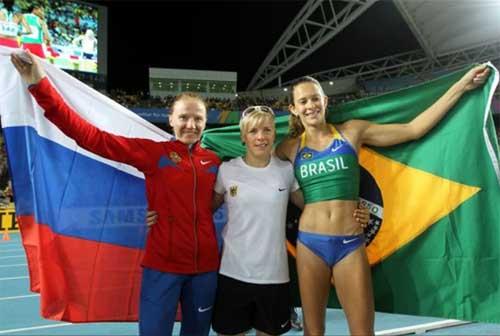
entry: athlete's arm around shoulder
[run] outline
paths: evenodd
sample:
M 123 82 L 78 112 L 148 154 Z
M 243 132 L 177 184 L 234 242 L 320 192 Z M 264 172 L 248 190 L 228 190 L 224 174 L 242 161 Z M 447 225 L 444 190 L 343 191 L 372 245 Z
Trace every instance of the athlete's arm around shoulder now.
M 219 167 L 217 174 L 217 178 L 214 187 L 212 199 L 212 211 L 216 211 L 224 202 L 225 188 L 224 177 L 225 179 L 225 171 L 227 168 L 228 163 L 226 162 L 222 162 Z
M 446 114 L 459 100 L 463 94 L 480 86 L 484 83 L 489 75 L 489 68 L 484 64 L 475 67 L 470 70 L 458 81 L 454 84 L 435 102 L 429 107 L 408 123 L 398 124 L 377 124 L 361 120 L 352 120 L 343 124 L 343 128 L 353 130 L 357 134 L 358 140 L 358 145 L 366 144 L 377 146 L 391 146 L 420 138 L 429 132 Z
M 295 157 L 299 143 L 299 138 L 293 138 L 287 137 L 281 142 L 276 146 L 274 153 L 278 158 L 285 161 L 289 161 L 293 163 L 295 159 Z

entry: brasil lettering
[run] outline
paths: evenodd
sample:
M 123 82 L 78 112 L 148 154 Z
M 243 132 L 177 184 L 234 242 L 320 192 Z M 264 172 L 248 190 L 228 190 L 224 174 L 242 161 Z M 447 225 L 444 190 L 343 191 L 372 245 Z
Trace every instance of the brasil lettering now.
M 328 173 L 340 170 L 345 170 L 350 169 L 345 163 L 342 157 L 334 157 L 336 158 L 331 158 L 325 161 L 315 162 L 311 162 L 304 164 L 300 166 L 300 172 L 301 178 L 307 178 L 307 177 L 319 175 L 324 173 Z

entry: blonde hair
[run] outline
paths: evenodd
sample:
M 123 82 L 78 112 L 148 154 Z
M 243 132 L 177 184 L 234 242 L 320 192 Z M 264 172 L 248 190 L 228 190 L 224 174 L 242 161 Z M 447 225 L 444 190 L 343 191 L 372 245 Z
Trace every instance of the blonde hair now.
M 252 112 L 243 118 L 241 118 L 239 124 L 240 130 L 240 134 L 243 135 L 250 129 L 260 124 L 264 121 L 264 119 L 268 118 L 272 121 L 273 127 L 274 129 L 275 127 L 275 118 L 273 114 L 266 112 L 257 110 L 257 111 Z
M 294 81 L 291 85 L 290 93 L 290 97 L 291 105 L 294 105 L 294 91 L 297 86 L 306 83 L 311 83 L 317 85 L 320 90 L 321 96 L 326 96 L 321 85 L 315 78 L 308 76 L 304 76 Z M 295 138 L 301 135 L 305 130 L 305 128 L 300 119 L 300 117 L 293 115 L 295 114 L 290 114 L 289 123 L 289 135 L 291 138 Z
M 207 112 L 207 106 L 205 100 L 199 95 L 195 93 L 191 92 L 182 92 L 175 97 L 171 105 L 169 114 L 172 114 L 174 109 L 177 102 L 183 100 L 192 99 L 197 100 L 202 103 L 203 107 L 204 105 L 205 112 Z

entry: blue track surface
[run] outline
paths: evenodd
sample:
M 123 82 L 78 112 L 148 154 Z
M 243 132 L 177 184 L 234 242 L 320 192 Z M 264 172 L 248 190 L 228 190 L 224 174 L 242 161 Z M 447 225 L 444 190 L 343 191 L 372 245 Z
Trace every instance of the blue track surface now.
M 106 335 L 110 336 L 119 335 L 137 335 L 137 323 L 102 323 L 72 324 L 41 319 L 39 312 L 39 296 L 29 291 L 29 281 L 25 255 L 20 240 L 19 233 L 10 233 L 11 241 L 0 241 L 0 335 L 91 335 L 95 336 Z M 380 313 L 376 313 L 375 331 L 381 334 L 388 334 L 387 330 L 421 325 L 427 323 L 443 321 L 442 319 L 425 317 Z M 488 324 L 473 323 L 430 331 L 423 333 L 429 335 L 500 335 L 500 324 Z M 348 335 L 348 329 L 344 315 L 341 310 L 329 309 L 327 313 L 326 335 Z M 302 335 L 300 331 L 291 331 L 286 335 Z M 174 329 L 174 335 L 178 334 L 180 327 L 177 322 Z

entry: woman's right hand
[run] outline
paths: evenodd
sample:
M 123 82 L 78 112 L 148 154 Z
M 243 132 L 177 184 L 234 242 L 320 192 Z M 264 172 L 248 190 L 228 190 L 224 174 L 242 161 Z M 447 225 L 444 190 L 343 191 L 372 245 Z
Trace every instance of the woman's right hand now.
M 29 85 L 37 84 L 46 76 L 45 72 L 43 68 L 35 57 L 27 49 L 22 55 L 18 52 L 13 52 L 11 55 L 11 61 L 16 69 L 19 73 L 24 81 Z
M 360 225 L 363 229 L 367 228 L 369 223 L 370 217 L 370 213 L 369 209 L 365 207 L 361 204 L 358 204 L 358 208 L 355 209 L 353 215 L 355 219 Z
M 158 215 L 156 211 L 147 211 L 146 222 L 147 226 L 150 227 L 153 225 L 154 225 L 157 223 Z

